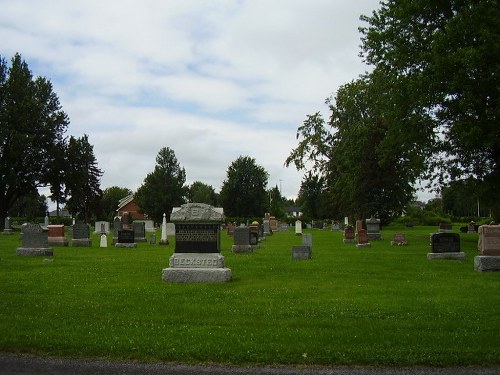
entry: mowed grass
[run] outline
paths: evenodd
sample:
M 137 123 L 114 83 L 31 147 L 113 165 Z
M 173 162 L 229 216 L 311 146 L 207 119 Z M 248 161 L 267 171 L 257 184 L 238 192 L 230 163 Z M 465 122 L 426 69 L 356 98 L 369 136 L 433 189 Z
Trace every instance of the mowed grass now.
M 140 243 L 136 249 L 99 248 L 98 236 L 93 238 L 93 248 L 55 247 L 53 257 L 20 257 L 15 254 L 21 243 L 18 233 L 11 236 L 0 236 L 0 351 L 64 357 L 101 358 L 114 360 L 173 361 L 189 363 L 327 365 L 422 365 L 445 366 L 468 365 L 498 365 L 500 361 L 500 273 L 482 273 L 474 271 L 473 259 L 476 254 L 477 234 L 461 234 L 461 245 L 467 256 L 466 261 L 444 260 L 428 260 L 430 227 L 409 229 L 389 227 L 382 232 L 384 241 L 373 241 L 371 248 L 358 249 L 352 244 L 343 244 L 341 232 L 305 230 L 313 235 L 313 260 L 291 260 L 291 246 L 302 241 L 292 230 L 268 236 L 259 249 L 250 254 L 231 254 L 232 238 L 222 232 L 222 253 L 233 274 L 233 282 L 221 284 L 173 284 L 161 282 L 162 269 L 168 267 L 168 259 L 174 250 L 173 238 L 168 246 Z M 400 230 L 406 233 L 409 246 L 399 247 L 390 245 L 393 233 Z

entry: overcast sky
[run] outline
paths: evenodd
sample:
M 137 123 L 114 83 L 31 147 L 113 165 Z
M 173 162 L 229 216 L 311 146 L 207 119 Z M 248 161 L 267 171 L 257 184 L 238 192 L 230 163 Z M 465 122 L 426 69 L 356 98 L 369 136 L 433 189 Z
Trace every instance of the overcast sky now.
M 356 78 L 368 69 L 359 56 L 361 14 L 369 15 L 379 7 L 379 0 L 194 0 L 88 1 L 0 0 L 0 54 L 9 61 L 16 52 L 20 52 L 33 73 L 50 79 L 64 109 L 71 121 L 67 134 L 77 137 L 87 134 L 100 168 L 104 171 L 101 181 L 101 189 L 117 185 L 135 191 L 154 168 L 156 155 L 162 147 L 170 147 L 186 171 L 187 183 L 198 181 L 211 185 L 218 192 L 226 176 L 228 166 L 240 156 L 250 156 L 269 173 L 269 187 L 278 186 L 285 197 L 296 197 L 303 173 L 283 166 L 285 159 L 297 144 L 296 131 L 307 115 L 320 111 L 327 117 L 328 113 L 324 101 L 342 85 Z

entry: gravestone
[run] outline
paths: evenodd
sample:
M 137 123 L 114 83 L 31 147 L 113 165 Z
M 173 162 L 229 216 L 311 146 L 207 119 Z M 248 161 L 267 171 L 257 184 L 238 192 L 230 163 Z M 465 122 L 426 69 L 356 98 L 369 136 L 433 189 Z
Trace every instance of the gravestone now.
M 149 243 L 153 245 L 156 244 L 156 237 L 155 233 L 151 233 L 149 239 L 150 237 L 149 242 Z
M 270 230 L 273 232 L 277 232 L 278 230 L 278 221 L 275 217 L 271 216 L 270 216 L 269 220 Z
M 137 242 L 147 242 L 146 236 L 145 223 L 144 221 L 134 221 L 133 223 L 134 241 Z
M 49 225 L 47 226 L 48 232 L 48 242 L 50 246 L 68 246 L 68 240 L 65 236 L 64 231 L 64 225 L 60 224 L 61 225 L 57 224 L 58 225 Z
M 363 220 L 356 220 L 356 225 L 355 223 L 356 227 L 355 228 L 357 234 L 360 231 L 358 230 L 365 229 L 364 226 Z
M 500 225 L 483 225 L 479 227 L 478 233 L 479 231 L 478 250 L 481 255 L 474 257 L 474 269 L 481 272 L 486 271 L 500 271 Z
M 356 247 L 371 247 L 371 243 L 369 243 L 369 239 L 368 234 L 366 229 L 360 229 L 357 234 L 357 242 Z
M 112 244 L 116 244 L 118 241 L 118 233 L 123 229 L 121 220 L 119 217 L 115 217 L 113 223 L 113 229 L 114 233 L 113 237 Z
M 257 249 L 260 248 L 259 243 L 259 226 L 258 222 L 253 221 L 251 225 L 249 225 L 250 243 L 253 249 Z
M 349 225 L 349 221 L 347 215 L 344 219 L 344 226 L 348 226 Z
M 472 221 L 468 224 L 467 231 L 469 233 L 477 233 L 478 229 L 477 230 L 477 226 L 474 221 Z
M 450 232 L 454 229 L 452 229 L 452 224 L 444 223 L 440 223 L 439 226 L 439 232 Z
M 399 246 L 403 246 L 407 245 L 407 241 L 405 235 L 406 234 L 400 233 L 395 233 L 393 239 L 391 242 L 391 245 Z
M 91 247 L 90 232 L 90 227 L 88 224 L 82 223 L 76 223 L 72 226 L 73 230 L 73 234 L 72 245 L 74 247 Z
M 240 227 L 242 226 L 234 228 L 233 238 L 232 253 L 245 253 L 252 252 L 253 248 L 250 242 L 250 227 Z
M 338 221 L 334 221 L 332 225 L 332 231 L 339 231 L 340 229 L 340 225 Z
M 106 233 L 107 235 L 110 231 L 110 223 L 107 221 L 96 221 L 95 224 L 95 228 L 94 233 L 99 234 Z
M 118 236 L 116 244 L 115 242 L 115 247 L 122 248 L 134 248 L 138 247 L 134 240 L 134 231 L 129 229 L 123 229 L 118 231 Z
M 132 220 L 131 216 L 128 212 L 124 212 L 126 213 L 123 213 L 122 218 L 121 216 L 122 229 L 131 230 L 132 228 L 132 223 L 131 225 Z
M 229 236 L 233 236 L 235 227 L 236 227 L 236 223 L 228 223 L 227 226 L 227 235 Z
M 216 208 L 206 204 L 198 203 L 189 203 L 173 209 L 170 219 L 175 225 L 175 253 L 169 258 L 169 267 L 162 270 L 162 280 L 166 282 L 189 283 L 201 282 L 206 283 L 227 282 L 232 280 L 232 271 L 224 265 L 224 257 L 220 253 L 220 226 L 224 219 L 222 208 Z
M 3 234 L 6 235 L 10 235 L 12 234 L 12 230 L 11 226 L 10 219 L 9 217 L 6 217 L 4 223 L 4 227 Z
M 292 246 L 292 259 L 297 260 L 307 259 L 311 259 L 312 257 L 312 234 L 303 234 L 302 237 L 302 245 L 296 246 Z
M 48 212 L 47 212 L 44 218 L 44 226 L 45 228 L 50 224 L 49 219 L 49 217 Z
M 101 233 L 100 240 L 100 247 L 103 248 L 108 247 L 107 238 L 107 236 L 104 232 L 102 235 Z
M 350 225 L 346 225 L 344 229 L 343 238 L 344 236 L 343 241 L 345 243 L 354 243 L 355 241 L 355 233 L 353 227 Z
M 22 246 L 16 249 L 17 255 L 22 256 L 53 256 L 53 249 L 49 247 L 48 238 L 48 233 L 38 224 L 23 224 L 22 229 Z
M 161 234 L 160 245 L 168 245 L 169 243 L 167 233 L 166 215 L 164 212 L 163 217 L 163 219 L 161 229 Z
M 369 241 L 370 240 L 382 240 L 381 234 L 380 233 L 381 227 L 381 223 L 380 219 L 377 219 L 373 217 L 369 218 L 371 219 L 366 220 L 366 228 Z
M 264 235 L 271 235 L 274 233 L 272 233 L 269 220 L 265 220 L 267 219 L 263 220 L 263 223 Z
M 432 260 L 437 259 L 450 259 L 465 260 L 465 253 L 460 251 L 460 236 L 458 233 L 442 232 L 437 233 L 433 233 L 431 236 L 431 248 L 432 252 L 427 254 L 427 258 Z
M 300 220 L 296 220 L 295 225 L 295 234 L 300 236 L 300 235 L 304 234 L 302 232 L 302 222 Z

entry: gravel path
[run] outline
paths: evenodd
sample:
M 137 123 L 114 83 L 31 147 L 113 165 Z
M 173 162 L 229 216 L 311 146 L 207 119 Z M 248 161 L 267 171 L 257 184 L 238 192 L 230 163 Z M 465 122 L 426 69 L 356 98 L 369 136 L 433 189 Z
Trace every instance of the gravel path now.
M 403 368 L 391 367 L 348 367 L 344 366 L 334 367 L 246 367 L 203 365 L 165 364 L 161 363 L 147 364 L 132 362 L 113 362 L 92 360 L 60 359 L 13 355 L 0 353 L 0 375 L 22 374 L 27 375 L 102 375 L 155 375 L 159 374 L 178 375 L 227 375 L 231 374 L 244 375 L 304 375 L 308 374 L 329 375 L 394 375 L 398 374 L 419 375 L 500 375 L 500 367 L 485 368 L 477 367 L 453 367 L 449 368 L 421 367 L 407 367 Z

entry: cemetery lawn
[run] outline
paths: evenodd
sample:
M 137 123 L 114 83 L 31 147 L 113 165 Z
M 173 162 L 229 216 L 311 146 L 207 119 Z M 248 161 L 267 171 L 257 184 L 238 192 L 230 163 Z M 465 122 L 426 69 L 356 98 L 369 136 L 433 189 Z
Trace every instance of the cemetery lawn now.
M 429 234 L 437 229 L 433 227 L 400 228 L 388 227 L 382 230 L 383 241 L 372 241 L 372 248 L 357 249 L 353 244 L 343 244 L 341 232 L 305 230 L 313 235 L 313 260 L 291 260 L 291 246 L 302 243 L 292 230 L 268 236 L 259 249 L 250 254 L 231 254 L 232 239 L 222 232 L 222 253 L 233 274 L 233 282 L 221 284 L 169 284 L 161 281 L 162 269 L 168 267 L 168 259 L 174 250 L 173 238 L 168 246 L 140 243 L 136 249 L 99 248 L 99 239 L 94 235 L 92 248 L 71 247 L 54 247 L 54 257 L 19 257 L 15 249 L 21 245 L 18 232 L 11 236 L 0 236 L 0 352 L 62 357 L 155 362 L 210 363 L 244 365 L 286 365 L 463 366 L 472 365 L 491 366 L 500 364 L 500 273 L 475 272 L 473 264 L 478 234 L 460 234 L 462 251 L 467 255 L 466 260 L 428 260 Z M 391 246 L 390 241 L 396 231 L 404 231 L 409 246 Z

